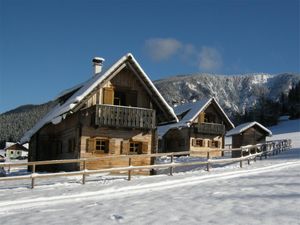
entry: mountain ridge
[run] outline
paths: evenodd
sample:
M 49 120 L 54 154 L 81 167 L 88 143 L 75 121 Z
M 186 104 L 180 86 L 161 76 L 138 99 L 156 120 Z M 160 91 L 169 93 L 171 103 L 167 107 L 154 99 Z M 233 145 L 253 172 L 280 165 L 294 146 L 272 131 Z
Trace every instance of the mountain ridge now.
M 281 93 L 287 94 L 294 85 L 300 81 L 300 74 L 294 73 L 285 73 L 274 75 L 263 73 L 255 73 L 239 75 L 219 75 L 204 73 L 199 74 L 177 75 L 153 81 L 153 82 L 162 95 L 171 106 L 173 106 L 188 102 L 199 100 L 204 97 L 215 97 L 220 104 L 231 119 L 235 113 L 244 113 L 246 109 L 253 107 L 261 96 L 275 100 L 280 98 Z M 0 141 L 18 141 L 28 129 L 29 129 L 55 105 L 55 102 L 50 101 L 43 104 L 37 105 L 33 105 L 29 104 L 20 106 L 16 108 L 0 114 Z

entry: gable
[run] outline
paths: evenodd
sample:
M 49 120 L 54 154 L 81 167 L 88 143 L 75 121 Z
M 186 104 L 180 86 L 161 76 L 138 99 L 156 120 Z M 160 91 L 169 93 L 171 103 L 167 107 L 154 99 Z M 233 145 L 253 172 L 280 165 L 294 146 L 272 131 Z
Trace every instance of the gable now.
M 175 118 L 170 117 L 170 114 L 166 113 L 166 109 L 165 104 L 157 94 L 151 90 L 153 84 L 144 79 L 141 79 L 139 74 L 129 63 L 125 63 L 121 70 L 116 73 L 112 75 L 107 77 L 104 82 L 100 84 L 92 91 L 88 97 L 84 100 L 76 107 L 76 111 L 83 107 L 89 107 L 96 104 L 101 104 L 118 105 L 135 107 L 142 108 L 148 108 L 155 109 L 156 111 L 158 123 L 169 121 L 176 121 L 177 117 Z M 119 98 L 119 103 L 114 101 Z M 174 117 L 175 115 L 173 111 Z
M 173 109 L 169 106 L 165 100 L 158 91 L 149 78 L 131 54 L 125 55 L 108 69 L 107 70 L 97 74 L 81 85 L 79 89 L 75 91 L 76 88 L 71 90 L 75 92 L 71 96 L 62 103 L 57 105 L 39 121 L 33 128 L 26 132 L 21 140 L 21 144 L 22 143 L 28 142 L 33 134 L 34 134 L 41 128 L 46 124 L 51 122 L 58 123 L 65 118 L 68 113 L 72 113 L 77 111 L 83 107 L 91 98 L 94 98 L 95 92 L 105 85 L 110 80 L 126 67 L 131 69 L 130 70 L 134 73 L 138 80 L 140 80 L 142 85 L 157 106 L 157 110 L 160 116 L 157 118 L 161 121 L 167 122 L 178 121 Z M 62 93 L 66 95 L 66 92 Z
M 230 129 L 234 127 L 234 126 L 221 107 L 214 98 L 210 98 L 212 99 L 204 100 L 195 103 L 194 107 L 192 109 L 189 113 L 191 118 L 189 123 L 207 122 L 223 124 L 226 126 L 226 129 Z
M 228 120 L 224 114 L 223 112 L 218 106 L 215 101 L 210 101 L 210 103 L 205 106 L 202 110 L 198 112 L 193 121 L 193 123 L 197 123 L 200 121 L 210 123 L 214 123 L 223 124 L 226 126 L 227 130 L 232 128 L 232 124 L 228 122 Z
M 268 129 L 259 123 L 255 121 L 253 122 L 249 122 L 242 124 L 239 125 L 233 129 L 229 131 L 226 135 L 227 136 L 231 136 L 240 134 L 253 127 L 253 128 L 258 129 L 266 135 L 269 136 L 273 135 L 272 134 L 272 132 Z
M 219 116 L 217 117 L 223 120 L 226 127 L 226 129 L 234 128 L 233 124 L 227 116 L 226 114 L 214 98 L 206 99 L 206 98 L 196 102 L 187 103 L 176 107 L 175 106 L 174 110 L 177 116 L 179 116 L 180 120 L 179 122 L 158 127 L 158 132 L 159 138 L 161 138 L 171 129 L 186 127 L 188 127 L 193 123 L 199 122 L 198 121 L 199 117 L 201 113 L 205 112 L 207 109 L 207 112 L 214 112 Z

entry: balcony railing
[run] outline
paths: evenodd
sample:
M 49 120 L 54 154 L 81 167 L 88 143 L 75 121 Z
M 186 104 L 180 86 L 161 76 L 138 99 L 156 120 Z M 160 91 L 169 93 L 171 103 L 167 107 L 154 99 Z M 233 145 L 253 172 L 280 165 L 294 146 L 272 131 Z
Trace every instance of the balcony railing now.
M 194 125 L 195 131 L 197 133 L 209 134 L 224 135 L 225 133 L 225 126 L 223 124 L 207 123 L 199 123 Z
M 107 105 L 96 105 L 95 121 L 95 125 L 99 126 L 116 127 L 127 128 L 150 129 L 154 129 L 156 126 L 156 117 L 155 110 L 142 108 L 130 107 L 125 106 Z

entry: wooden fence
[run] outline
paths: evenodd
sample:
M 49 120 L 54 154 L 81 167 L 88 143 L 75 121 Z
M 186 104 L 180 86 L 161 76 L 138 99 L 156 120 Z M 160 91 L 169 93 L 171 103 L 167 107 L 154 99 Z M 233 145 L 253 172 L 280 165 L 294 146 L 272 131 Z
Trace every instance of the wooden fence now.
M 82 176 L 82 184 L 85 184 L 87 175 L 108 172 L 114 172 L 127 171 L 128 176 L 128 180 L 131 180 L 131 172 L 141 170 L 151 170 L 156 169 L 169 168 L 169 174 L 173 176 L 174 168 L 183 166 L 202 165 L 206 165 L 206 170 L 210 171 L 212 165 L 217 164 L 239 162 L 241 168 L 243 165 L 243 161 L 247 161 L 249 165 L 251 160 L 256 161 L 257 156 L 261 159 L 268 156 L 278 154 L 283 151 L 287 150 L 291 148 L 291 139 L 287 139 L 283 140 L 269 141 L 262 144 L 243 146 L 241 148 L 229 149 L 218 149 L 217 151 L 229 152 L 240 151 L 240 157 L 236 158 L 218 159 L 213 159 L 209 156 L 211 151 L 205 151 L 207 156 L 205 161 L 185 162 L 174 162 L 174 156 L 183 155 L 189 155 L 193 153 L 191 151 L 179 152 L 150 154 L 132 155 L 108 156 L 97 158 L 68 159 L 64 160 L 37 161 L 33 162 L 15 163 L 0 163 L 0 167 L 5 167 L 7 168 L 23 166 L 32 166 L 32 174 L 27 175 L 0 177 L 0 181 L 18 180 L 25 179 L 31 179 L 31 188 L 34 188 L 35 184 L 35 179 L 40 178 L 47 178 L 63 176 Z M 48 173 L 42 174 L 36 173 L 36 166 L 41 165 L 66 164 L 68 163 L 82 163 L 83 170 L 68 172 Z M 109 159 L 113 158 L 124 159 L 128 159 L 128 167 L 120 167 L 92 170 L 86 170 L 86 162 Z M 163 156 L 170 156 L 170 163 L 141 166 L 132 166 L 132 158 L 139 158 L 160 157 Z

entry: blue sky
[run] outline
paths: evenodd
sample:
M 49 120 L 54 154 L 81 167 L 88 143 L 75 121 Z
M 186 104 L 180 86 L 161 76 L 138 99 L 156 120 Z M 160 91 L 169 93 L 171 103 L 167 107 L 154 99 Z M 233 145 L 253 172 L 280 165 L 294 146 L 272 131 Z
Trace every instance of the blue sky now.
M 232 74 L 262 72 L 275 74 L 285 72 L 300 72 L 299 15 L 300 8 L 298 0 L 194 0 L 177 1 L 113 0 L 108 1 L 92 0 L 0 0 L 0 113 L 14 108 L 23 104 L 39 104 L 52 99 L 61 91 L 87 79 L 92 75 L 91 59 L 95 56 L 100 56 L 106 59 L 104 66 L 108 66 L 128 52 L 133 53 L 150 78 L 154 80 L 173 75 L 203 72 L 222 74 Z

